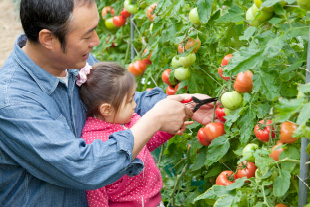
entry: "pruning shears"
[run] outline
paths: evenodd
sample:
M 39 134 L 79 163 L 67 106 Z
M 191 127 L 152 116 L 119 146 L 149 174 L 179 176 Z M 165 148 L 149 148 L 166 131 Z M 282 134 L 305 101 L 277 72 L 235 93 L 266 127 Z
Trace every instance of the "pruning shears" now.
M 194 113 L 203 105 L 213 102 L 218 100 L 218 97 L 214 97 L 205 99 L 201 99 L 203 100 L 197 98 L 193 96 L 187 99 L 183 99 L 185 100 L 181 101 L 181 103 L 190 104 L 188 103 L 193 103 L 193 102 L 197 104 L 192 109 L 193 113 Z

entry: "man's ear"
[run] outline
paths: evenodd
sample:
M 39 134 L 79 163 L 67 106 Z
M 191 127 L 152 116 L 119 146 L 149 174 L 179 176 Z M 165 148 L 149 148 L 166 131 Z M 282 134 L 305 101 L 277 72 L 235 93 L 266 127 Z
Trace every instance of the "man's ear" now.
M 56 42 L 56 38 L 55 37 L 50 30 L 46 29 L 42 29 L 39 33 L 39 41 L 42 46 L 48 49 L 53 49 L 54 46 Z
M 105 103 L 103 105 L 102 103 L 99 107 L 99 111 L 102 116 L 108 116 L 112 115 L 112 109 L 111 104 Z

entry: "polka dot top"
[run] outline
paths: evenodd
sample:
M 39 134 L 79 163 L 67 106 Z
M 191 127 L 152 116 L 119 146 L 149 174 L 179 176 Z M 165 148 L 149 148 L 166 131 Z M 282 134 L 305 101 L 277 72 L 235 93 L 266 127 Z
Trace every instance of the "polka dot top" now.
M 155 207 L 160 203 L 161 199 L 160 191 L 162 187 L 162 180 L 160 172 L 150 152 L 160 146 L 173 136 L 164 132 L 157 132 L 143 148 L 137 156 L 144 164 L 144 170 L 139 175 L 132 177 L 125 175 L 113 184 L 107 185 L 99 189 L 86 191 L 86 193 L 89 207 L 137 207 L 141 206 L 150 207 Z M 82 132 L 82 137 L 86 142 L 88 144 L 92 143 L 95 139 L 99 139 L 103 141 L 107 141 L 110 134 L 130 128 L 139 120 L 140 116 L 134 113 L 130 121 L 130 122 L 124 125 L 108 123 L 102 120 L 92 117 L 88 117 Z

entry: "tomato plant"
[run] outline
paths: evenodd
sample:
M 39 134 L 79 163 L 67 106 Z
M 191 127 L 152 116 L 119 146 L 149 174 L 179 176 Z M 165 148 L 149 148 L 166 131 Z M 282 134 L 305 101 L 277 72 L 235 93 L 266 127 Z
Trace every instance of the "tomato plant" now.
M 227 77 L 223 76 L 223 70 L 222 66 L 218 68 L 218 72 L 221 78 L 227 81 L 230 80 L 230 77 Z
M 219 119 L 220 120 L 223 122 L 224 122 L 227 120 L 223 117 L 226 116 L 224 109 L 224 107 L 216 106 L 215 113 L 216 115 Z
M 178 68 L 174 71 L 174 75 L 177 80 L 182 81 L 187 80 L 191 75 L 191 71 L 190 69 L 181 67 L 182 68 Z
M 212 122 L 208 124 L 203 128 L 203 132 L 205 139 L 209 141 L 210 142 L 214 139 L 223 135 L 224 133 L 225 135 L 224 124 L 221 122 Z
M 279 142 L 277 144 L 273 146 L 271 150 L 270 157 L 276 161 L 279 161 L 279 157 L 282 151 L 283 153 L 284 149 L 285 148 L 282 148 L 283 143 Z
M 230 62 L 228 61 L 232 58 L 232 54 L 229 54 L 227 55 L 222 59 L 221 66 L 225 66 Z
M 196 55 L 193 53 L 191 53 L 184 57 L 179 57 L 179 63 L 184 67 L 189 67 L 195 63 L 196 59 Z
M 199 38 L 197 37 L 196 39 L 190 38 L 188 38 L 185 44 L 185 46 L 183 42 L 182 42 L 178 45 L 178 49 L 179 53 L 183 53 L 184 51 L 184 46 L 186 51 L 192 48 L 193 48 L 192 52 L 195 53 L 197 52 L 201 45 L 201 42 Z
M 157 3 L 154 3 L 150 6 L 149 6 L 146 12 L 147 17 L 152 23 L 154 20 L 155 16 L 154 11 L 156 7 Z
M 241 72 L 238 74 L 234 83 L 234 89 L 238 92 L 250 92 L 252 90 L 253 86 L 253 79 L 252 81 L 253 73 L 249 70 L 248 69 L 245 73 Z
M 189 16 L 189 21 L 193 23 L 194 24 L 200 24 L 200 22 L 198 14 L 197 8 L 194 8 L 190 11 Z
M 142 60 L 146 65 L 151 65 L 152 63 L 151 58 L 150 60 L 152 53 L 149 53 L 148 50 L 149 49 L 145 49 L 142 55 L 144 57 L 146 54 L 150 54 L 147 56 L 148 57 Z
M 237 169 L 237 173 L 236 174 L 237 178 L 247 177 L 248 179 L 254 177 L 255 177 L 255 172 L 257 168 L 253 162 L 247 161 L 244 161 L 240 162 Z
M 129 13 L 133 14 L 137 13 L 139 9 L 138 6 L 139 5 L 133 4 L 132 5 L 132 0 L 125 0 L 124 3 L 124 7 Z
M 107 6 L 103 8 L 101 14 L 101 15 L 104 20 L 107 19 L 108 15 L 110 15 L 110 18 L 112 14 L 113 16 L 115 12 L 114 8 L 111 7 L 111 6 Z
M 274 128 L 272 128 L 271 124 L 273 123 L 272 120 L 267 120 L 265 123 L 265 120 L 261 120 L 258 122 L 260 123 L 255 126 L 254 131 L 255 136 L 260 140 L 264 142 L 268 142 L 270 138 L 270 137 L 275 138 Z
M 294 131 L 297 129 L 297 125 L 295 123 L 289 122 L 282 122 L 280 126 L 280 141 L 283 143 L 293 143 L 297 141 L 297 138 L 294 138 L 293 135 Z
M 122 16 L 114 16 L 113 19 L 113 23 L 116 27 L 120 27 L 126 24 L 126 18 Z
M 211 143 L 205 136 L 203 130 L 205 128 L 200 128 L 198 131 L 197 136 L 198 140 L 201 144 L 205 146 L 209 146 Z
M 254 154 L 255 150 L 259 148 L 259 146 L 257 144 L 251 143 L 249 144 L 248 144 L 243 148 L 242 152 L 242 156 L 248 161 L 254 162 L 255 160 Z
M 226 170 L 226 171 L 221 172 L 216 179 L 216 184 L 219 185 L 225 185 L 223 186 L 229 185 L 235 182 L 235 179 L 237 179 L 236 173 L 235 175 L 233 171 Z
M 221 102 L 224 107 L 231 110 L 237 109 L 241 104 L 243 99 L 241 94 L 235 91 L 231 91 L 233 92 L 225 92 L 221 97 Z
M 129 63 L 128 70 L 128 71 L 134 75 L 135 76 L 139 76 L 143 74 L 146 69 L 146 66 L 144 62 L 140 60 L 138 60 L 134 62 L 130 64 Z
M 130 14 L 124 7 L 123 9 L 120 13 L 120 15 L 124 17 L 125 18 L 127 18 L 131 16 L 131 12 Z
M 200 93 L 215 97 L 219 97 L 224 106 L 226 120 L 224 124 L 225 135 L 216 138 L 206 147 L 199 142 L 198 132 L 203 126 L 197 122 L 190 126 L 181 136 L 177 135 L 152 152 L 161 171 L 163 181 L 162 200 L 166 206 L 206 207 L 211 206 L 274 206 L 279 203 L 283 203 L 298 207 L 298 183 L 299 167 L 306 163 L 298 164 L 300 153 L 300 140 L 286 144 L 284 153 L 286 158 L 276 163 L 269 156 L 276 141 L 281 140 L 281 131 L 280 124 L 288 121 L 295 123 L 297 127 L 292 136 L 297 138 L 310 137 L 310 124 L 308 123 L 310 106 L 310 86 L 304 85 L 306 79 L 307 49 L 309 38 L 309 12 L 299 6 L 297 2 L 272 0 L 262 0 L 258 8 L 254 1 L 239 0 L 233 1 L 193 1 L 189 0 L 179 1 L 132 0 L 128 1 L 96 0 L 99 14 L 105 6 L 114 7 L 116 15 L 120 14 L 126 2 L 139 8 L 132 16 L 134 25 L 126 24 L 117 29 L 108 29 L 102 17 L 96 29 L 101 44 L 93 49 L 93 53 L 99 61 L 116 61 L 126 69 L 131 62 L 147 59 L 151 53 L 143 53 L 146 47 L 152 54 L 152 63 L 141 75 L 136 77 L 137 91 L 144 91 L 148 88 L 158 87 L 169 94 L 182 93 Z M 243 179 L 237 179 L 233 186 L 219 186 L 214 184 L 218 174 L 228 169 L 236 170 L 239 160 L 255 162 L 257 178 L 252 176 L 251 183 L 246 184 Z M 195 52 L 196 60 L 188 67 L 191 73 L 190 78 L 180 81 L 174 78 L 176 69 L 183 67 L 178 59 Z M 253 129 L 261 119 L 271 119 L 276 125 L 264 142 L 257 139 Z M 248 71 L 252 71 L 252 89 L 239 93 L 234 87 L 238 74 Z M 150 14 L 156 15 L 152 22 L 148 19 L 146 10 L 156 2 L 156 7 Z M 162 81 L 163 72 L 170 67 L 172 72 Z M 210 117 L 202 117 L 205 126 L 211 121 Z M 258 132 L 263 132 L 265 128 L 261 124 Z M 109 13 L 105 18 L 110 19 L 113 15 Z M 197 15 L 200 23 L 195 23 Z M 132 28 L 134 37 L 129 34 Z M 274 133 L 276 138 L 269 139 Z M 186 149 L 190 143 L 191 150 Z M 273 11 L 265 11 L 266 7 Z M 199 155 L 195 152 L 199 147 Z M 206 106 L 212 108 L 212 103 Z M 310 190 L 306 197 L 310 197 Z M 116 46 L 111 48 L 112 43 Z

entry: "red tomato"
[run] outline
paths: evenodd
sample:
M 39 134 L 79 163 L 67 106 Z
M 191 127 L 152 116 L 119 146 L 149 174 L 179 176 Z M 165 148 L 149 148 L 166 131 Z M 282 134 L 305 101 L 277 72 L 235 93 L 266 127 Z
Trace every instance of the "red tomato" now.
M 114 16 L 113 19 L 113 24 L 117 27 L 121 27 L 126 24 L 126 18 L 122 16 Z
M 164 82 L 169 85 L 172 85 L 169 80 L 169 75 L 171 71 L 171 69 L 166 69 L 162 74 L 162 78 L 163 82 Z
M 288 207 L 284 204 L 276 204 L 275 207 Z
M 124 17 L 125 18 L 127 18 L 131 16 L 131 12 L 130 14 L 124 7 L 123 9 L 120 13 L 120 15 Z
M 264 120 L 262 120 L 258 122 L 264 126 L 259 127 L 261 126 L 258 123 L 255 127 L 254 130 L 255 136 L 259 139 L 264 142 L 268 142 L 269 140 L 270 133 L 271 129 L 272 120 L 267 120 L 264 124 Z M 273 132 L 271 132 L 271 137 L 273 138 L 275 137 L 275 133 Z
M 227 77 L 223 76 L 223 70 L 222 66 L 218 68 L 218 72 L 221 78 L 227 81 L 230 80 L 230 77 Z
M 146 65 L 140 60 L 138 60 L 134 62 L 129 64 L 128 69 L 129 72 L 133 74 L 133 75 L 137 77 L 138 76 L 142 75 L 146 69 Z
M 198 39 L 198 36 L 196 40 L 192 38 L 189 38 L 186 43 L 185 46 L 185 50 L 189 50 L 192 46 L 193 47 L 195 48 L 191 51 L 194 53 L 196 53 L 199 48 L 200 48 L 201 44 L 201 42 L 199 38 Z M 182 42 L 178 45 L 178 49 L 179 53 L 183 53 L 184 51 L 183 44 Z
M 227 55 L 223 58 L 221 66 L 226 66 L 228 63 L 230 59 L 231 57 L 232 59 L 232 54 L 229 54 Z
M 277 142 L 276 146 L 275 144 L 271 151 L 270 157 L 276 161 L 279 161 L 279 157 L 281 152 L 285 150 L 285 149 L 281 147 L 283 144 L 284 143 L 278 142 Z M 276 149 L 277 148 L 279 149 Z
M 283 122 L 280 126 L 280 141 L 283 143 L 293 143 L 297 141 L 297 138 L 293 138 L 292 136 L 294 132 L 297 128 L 297 125 L 295 123 L 289 122 Z
M 253 73 L 249 70 L 248 69 L 245 73 L 241 72 L 238 74 L 234 84 L 234 89 L 238 92 L 250 92 L 252 90 L 253 86 L 253 79 L 252 81 Z
M 209 146 L 211 143 L 211 142 L 207 140 L 208 139 L 204 136 L 203 129 L 204 128 L 200 128 L 197 134 L 198 141 L 203 145 L 205 146 Z
M 225 112 L 224 111 L 224 107 L 216 106 L 215 113 L 220 120 L 224 122 L 227 120 L 223 117 L 226 116 Z
M 101 15 L 104 20 L 108 18 L 105 16 L 109 13 L 111 13 L 113 16 L 115 12 L 114 8 L 110 7 L 111 6 L 107 6 L 103 8 L 101 14 Z
M 242 162 L 240 162 L 238 166 L 237 175 L 236 173 L 237 177 L 238 178 L 247 177 L 248 179 L 252 177 L 255 177 L 255 172 L 257 168 L 253 162 L 245 161 Z
M 157 5 L 157 3 L 154 3 L 150 6 L 149 6 L 146 12 L 147 17 L 152 23 L 155 17 L 154 11 Z
M 224 128 L 224 124 L 221 122 L 211 122 L 204 127 L 203 132 L 206 139 L 207 140 L 210 142 L 214 139 L 225 134 Z
M 150 60 L 152 53 L 150 53 L 148 57 L 142 60 L 146 65 L 151 65 L 152 63 L 152 61 Z M 148 49 L 145 49 L 142 55 L 143 58 L 148 51 Z
M 235 182 L 235 179 L 237 179 L 236 173 L 235 175 L 233 171 L 226 170 L 226 171 L 221 172 L 218 176 L 216 180 L 216 184 L 219 185 L 225 185 L 223 186 L 229 185 Z
M 177 92 L 178 88 L 179 85 L 177 85 L 174 87 L 170 85 L 166 88 L 166 94 L 169 95 L 173 95 Z

